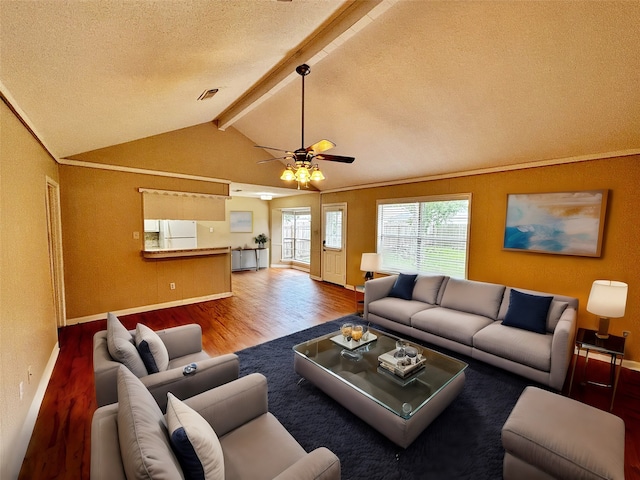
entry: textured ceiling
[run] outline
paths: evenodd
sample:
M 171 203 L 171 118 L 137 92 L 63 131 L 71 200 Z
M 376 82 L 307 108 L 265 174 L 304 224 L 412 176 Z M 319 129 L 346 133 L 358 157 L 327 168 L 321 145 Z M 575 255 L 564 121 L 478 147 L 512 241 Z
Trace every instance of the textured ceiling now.
M 320 163 L 327 179 L 316 186 L 324 190 L 535 163 L 640 152 L 640 2 L 446 2 L 391 0 L 369 2 L 244 0 L 224 1 L 176 2 L 18 2 L 0 1 L 0 88 L 19 108 L 52 154 L 61 158 L 211 121 L 237 129 L 254 143 L 292 150 L 300 147 L 300 77 L 292 73 L 297 63 L 309 62 L 312 72 L 306 79 L 305 144 L 327 137 L 338 145 L 328 153 L 356 156 L 355 164 Z M 198 95 L 210 87 L 221 90 L 212 100 L 196 102 Z M 245 183 L 251 183 L 250 173 L 243 172 Z

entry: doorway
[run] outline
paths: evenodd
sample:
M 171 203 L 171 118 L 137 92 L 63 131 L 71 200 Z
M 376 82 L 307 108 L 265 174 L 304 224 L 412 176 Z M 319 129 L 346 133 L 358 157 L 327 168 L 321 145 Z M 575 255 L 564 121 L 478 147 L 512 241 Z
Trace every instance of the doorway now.
M 322 280 L 343 286 L 346 284 L 346 224 L 347 206 L 345 202 L 340 204 L 331 204 L 323 205 L 322 209 L 323 213 L 322 230 Z
M 59 185 L 52 178 L 46 177 L 46 207 L 47 221 L 48 241 L 51 277 L 52 281 L 53 295 L 56 319 L 56 324 L 58 328 L 66 326 L 66 314 L 64 296 L 64 281 L 62 248 L 62 244 Z

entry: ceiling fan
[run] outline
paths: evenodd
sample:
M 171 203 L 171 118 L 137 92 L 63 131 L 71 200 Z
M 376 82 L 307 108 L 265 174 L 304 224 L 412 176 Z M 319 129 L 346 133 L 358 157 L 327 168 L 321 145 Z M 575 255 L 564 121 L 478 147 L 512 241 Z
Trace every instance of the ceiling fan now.
M 324 154 L 325 151 L 336 146 L 334 143 L 328 140 L 324 139 L 308 147 L 304 148 L 304 105 L 305 99 L 304 94 L 305 88 L 304 84 L 305 78 L 310 72 L 310 68 L 307 64 L 303 64 L 296 67 L 296 71 L 302 78 L 302 99 L 301 148 L 294 151 L 287 150 L 265 146 L 256 145 L 256 147 L 276 151 L 284 152 L 285 156 L 260 161 L 256 163 L 263 163 L 285 159 L 294 163 L 287 163 L 286 168 L 281 177 L 282 180 L 289 181 L 297 180 L 299 189 L 301 184 L 307 188 L 310 181 L 322 180 L 325 178 L 314 160 L 321 160 L 345 163 L 353 163 L 355 159 L 354 157 L 343 156 Z

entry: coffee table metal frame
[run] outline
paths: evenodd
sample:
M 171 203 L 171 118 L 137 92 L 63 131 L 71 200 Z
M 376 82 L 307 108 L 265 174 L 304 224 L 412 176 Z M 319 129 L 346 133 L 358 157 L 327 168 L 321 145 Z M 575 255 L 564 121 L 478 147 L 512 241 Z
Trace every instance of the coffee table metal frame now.
M 325 335 L 294 346 L 294 370 L 399 446 L 407 448 L 424 429 L 457 397 L 464 386 L 466 363 L 409 341 L 403 340 L 407 344 L 418 347 L 426 359 L 425 367 L 409 377 L 403 379 L 379 367 L 378 356 L 395 349 L 397 341 L 402 339 L 388 333 L 370 329 L 371 333 L 377 336 L 377 340 L 354 349 L 345 349 L 331 340 L 338 332 Z

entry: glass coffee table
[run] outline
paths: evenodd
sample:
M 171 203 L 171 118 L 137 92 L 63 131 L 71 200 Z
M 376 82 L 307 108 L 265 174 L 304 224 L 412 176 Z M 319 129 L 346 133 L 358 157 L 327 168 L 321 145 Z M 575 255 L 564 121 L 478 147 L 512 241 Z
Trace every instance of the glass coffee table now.
M 407 448 L 415 439 L 459 394 L 464 386 L 466 363 L 387 333 L 370 328 L 368 340 L 348 341 L 338 331 L 294 346 L 294 370 L 399 446 Z M 401 365 L 410 361 L 403 357 L 395 369 L 393 364 L 398 346 L 408 351 L 413 347 L 419 350 L 419 361 L 413 360 L 414 364 Z

